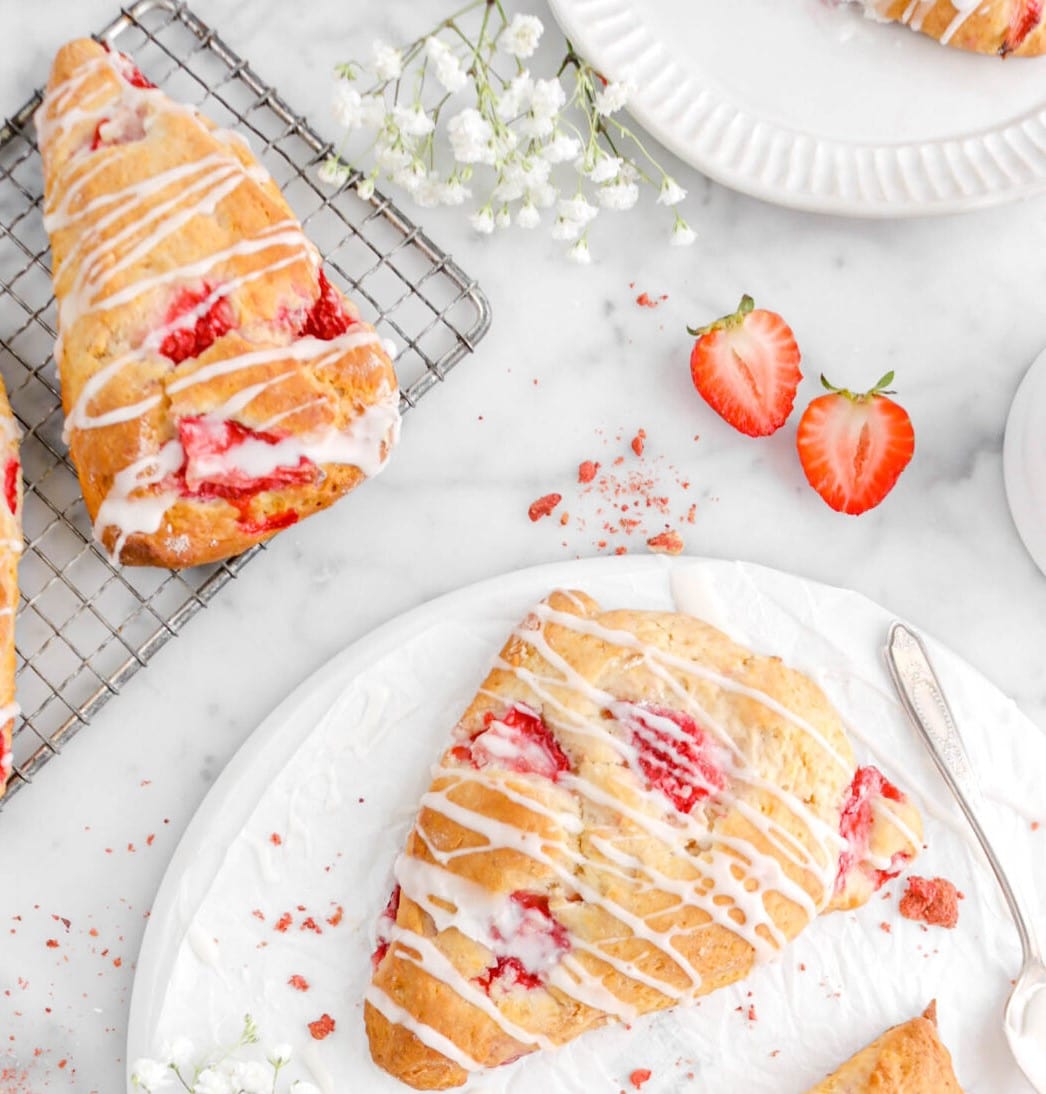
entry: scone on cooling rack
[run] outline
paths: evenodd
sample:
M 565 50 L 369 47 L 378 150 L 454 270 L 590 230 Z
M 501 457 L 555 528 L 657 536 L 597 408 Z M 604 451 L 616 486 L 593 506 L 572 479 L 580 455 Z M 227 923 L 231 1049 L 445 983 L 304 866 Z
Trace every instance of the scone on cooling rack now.
M 20 431 L 11 411 L 4 386 L 0 381 L 0 471 L 3 477 L 0 504 L 0 797 L 4 792 L 12 767 L 12 736 L 18 712 L 15 697 L 16 654 L 15 649 L 15 616 L 19 601 L 17 569 L 23 546 L 21 515 L 23 490 L 19 449 Z
M 364 1014 L 372 1056 L 381 1067 L 417 1090 L 461 1086 L 471 1072 L 502 1065 L 537 1050 L 554 1048 L 596 1027 L 683 1003 L 744 977 L 756 962 L 771 957 L 823 911 L 858 906 L 916 855 L 921 841 L 921 821 L 913 805 L 873 767 L 858 768 L 839 716 L 814 682 L 775 659 L 756 655 L 696 618 L 662 612 L 606 611 L 583 593 L 560 591 L 537 606 L 512 635 L 452 735 L 394 871 L 396 885 L 381 922 Z
M 1006 56 L 1038 56 L 1046 52 L 1046 9 L 1041 0 L 948 0 L 859 0 L 870 15 L 883 20 L 903 22 L 916 30 L 940 40 L 944 44 L 969 51 Z
M 51 239 L 59 334 L 55 352 L 61 379 L 67 438 L 96 535 L 113 557 L 129 563 L 184 567 L 214 561 L 242 551 L 329 504 L 381 469 L 399 433 L 398 389 L 393 367 L 376 333 L 325 276 L 319 257 L 277 187 L 238 134 L 218 128 L 192 108 L 175 103 L 150 83 L 128 58 L 86 38 L 62 46 L 54 62 L 45 98 L 35 117 L 45 176 L 45 224 Z
M 936 1004 L 932 1002 L 922 1015 L 893 1027 L 857 1053 L 835 1072 L 810 1090 L 807 1094 L 865 1094 L 899 1092 L 906 1094 L 963 1094 L 953 1069 L 950 1054 L 939 1038 L 936 1021 Z

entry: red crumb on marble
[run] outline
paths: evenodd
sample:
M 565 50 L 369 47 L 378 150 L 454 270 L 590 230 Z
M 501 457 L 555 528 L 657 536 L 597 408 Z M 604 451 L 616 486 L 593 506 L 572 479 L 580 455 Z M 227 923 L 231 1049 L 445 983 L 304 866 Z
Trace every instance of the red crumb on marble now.
M 284 934 L 291 925 L 293 921 L 290 913 L 284 913 L 274 926 L 274 930 Z
M 536 500 L 529 506 L 528 513 L 529 518 L 533 523 L 545 516 L 549 515 L 558 506 L 562 499 L 562 495 L 557 493 L 550 493 Z
M 265 917 L 263 912 L 259 909 L 254 909 L 251 913 L 252 916 L 260 921 L 264 921 Z
M 47 948 L 59 948 L 59 942 L 55 939 L 47 939 L 46 944 Z
M 654 536 L 647 540 L 647 545 L 653 552 L 674 555 L 680 554 L 684 548 L 684 542 L 679 534 L 672 529 Z
M 879 924 L 881 930 L 889 935 L 892 931 L 892 927 L 890 923 L 884 921 Z
M 959 912 L 958 907 L 959 894 L 952 882 L 940 877 L 929 879 L 913 875 L 907 878 L 907 889 L 900 902 L 900 912 L 903 917 L 932 926 L 938 926 L 950 929 L 957 925 Z
M 122 965 L 122 957 L 115 957 L 112 962 L 115 968 L 120 968 Z
M 146 846 L 152 846 L 155 840 L 155 834 L 149 834 L 146 838 Z
M 289 978 L 288 983 L 294 990 L 301 992 L 309 991 L 310 985 L 305 978 L 298 974 L 294 974 Z
M 344 915 L 344 911 L 342 905 L 337 905 L 336 909 L 331 916 L 327 917 L 326 922 L 331 926 L 336 927 L 342 922 Z
M 282 837 L 278 833 L 274 832 L 269 837 L 270 842 L 275 846 L 281 846 L 283 842 Z
M 320 1018 L 307 1024 L 311 1035 L 316 1040 L 323 1040 L 333 1032 L 336 1026 L 335 1020 L 328 1014 L 324 1013 Z
M 629 1081 L 635 1090 L 639 1090 L 652 1076 L 651 1070 L 646 1068 L 640 1068 L 632 1071 L 629 1077 Z
M 1032 831 L 1038 831 L 1041 826 L 1039 821 L 1032 821 L 1030 825 Z
M 753 1022 L 757 1020 L 756 1010 L 754 1005 L 749 1005 L 747 1012 L 747 1016 L 748 1020 Z
M 308 930 L 321 935 L 323 932 L 321 927 L 317 924 L 312 916 L 308 916 L 301 924 L 299 929 L 303 931 Z
M 641 428 L 633 438 L 630 445 L 635 455 L 642 456 L 644 451 L 646 436 L 645 430 Z
M 578 474 L 578 482 L 584 484 L 590 483 L 595 479 L 600 467 L 600 463 L 589 460 L 585 460 L 579 465 Z
M 663 302 L 668 299 L 668 294 L 662 294 L 656 297 L 652 297 L 645 291 L 639 294 L 636 298 L 636 304 L 642 307 L 649 308 L 656 308 Z

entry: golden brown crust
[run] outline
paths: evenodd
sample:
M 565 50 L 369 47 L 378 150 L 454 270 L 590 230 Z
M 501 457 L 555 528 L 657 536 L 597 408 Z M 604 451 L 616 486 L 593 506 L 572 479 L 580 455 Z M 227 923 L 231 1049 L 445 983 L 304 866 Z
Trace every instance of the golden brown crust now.
M 51 238 L 60 334 L 57 353 L 70 448 L 97 537 L 125 562 L 181 567 L 222 559 L 329 505 L 380 467 L 395 439 L 398 422 L 396 377 L 381 341 L 338 290 L 326 283 L 316 254 L 275 183 L 260 167 L 243 141 L 145 85 L 128 60 L 81 39 L 59 50 L 37 120 L 45 172 L 45 219 Z M 233 422 L 238 433 L 218 442 L 217 481 L 198 479 L 183 425 Z M 236 463 L 252 444 L 276 466 L 256 458 Z
M 869 1045 L 859 1051 L 835 1072 L 810 1090 L 807 1094 L 963 1094 L 953 1069 L 950 1054 L 939 1038 L 936 1022 L 936 1005 L 932 1002 L 923 1015 L 891 1028 Z
M 1034 57 L 1046 53 L 1046 17 L 1026 10 L 1032 6 L 1025 0 L 986 0 L 964 16 L 950 0 L 872 0 L 868 5 L 882 18 L 907 23 L 916 29 L 953 47 L 974 52 L 1009 56 Z
M 556 592 L 519 626 L 465 712 L 425 796 L 395 875 L 402 887 L 368 993 L 367 1031 L 377 1063 L 417 1089 L 440 1089 L 464 1083 L 469 1067 L 495 1067 L 541 1047 L 558 1045 L 616 1018 L 667 1008 L 736 981 L 798 934 L 817 912 L 864 902 L 874 886 L 838 885 L 841 813 L 854 777 L 853 755 L 838 715 L 814 683 L 775 658 L 756 655 L 696 618 L 665 612 L 605 611 L 581 592 Z M 862 873 L 865 860 L 915 855 L 922 833 L 911 803 L 877 799 L 850 873 Z M 675 750 L 675 739 L 695 743 L 694 753 L 676 751 L 670 775 L 650 764 Z M 705 786 L 694 799 L 674 776 Z M 637 710 L 663 720 L 636 729 Z M 507 727 L 518 713 L 525 727 L 515 739 Z
M 23 489 L 18 447 L 19 431 L 9 405 L 4 385 L 0 381 L 0 797 L 4 793 L 10 770 L 12 738 L 17 710 L 15 703 L 16 652 L 15 647 L 15 616 L 19 602 L 17 570 L 22 548 L 22 531 L 21 518 Z

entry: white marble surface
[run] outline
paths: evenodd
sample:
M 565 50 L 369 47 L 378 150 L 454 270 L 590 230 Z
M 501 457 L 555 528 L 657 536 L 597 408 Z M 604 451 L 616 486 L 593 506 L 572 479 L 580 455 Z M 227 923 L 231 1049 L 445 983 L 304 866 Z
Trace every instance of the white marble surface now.
M 1046 198 L 986 212 L 924 221 L 858 222 L 789 212 L 731 194 L 678 165 L 678 176 L 692 191 L 686 212 L 702 237 L 690 251 L 663 247 L 664 211 L 646 205 L 592 236 L 597 262 L 585 270 L 567 264 L 544 235 L 476 239 L 455 212 L 421 215 L 425 227 L 482 283 L 494 305 L 495 325 L 477 353 L 406 418 L 402 446 L 384 474 L 335 510 L 284 533 L 0 815 L 0 1091 L 121 1091 L 125 1031 L 135 960 L 152 899 L 175 842 L 218 771 L 274 704 L 331 655 L 384 620 L 452 588 L 530 564 L 600 553 L 593 513 L 585 529 L 526 519 L 529 502 L 554 489 L 578 515 L 576 465 L 584 457 L 610 462 L 641 426 L 647 433 L 646 461 L 670 487 L 674 514 L 697 502 L 695 521 L 684 528 L 688 553 L 748 559 L 861 591 L 943 640 L 1012 696 L 1040 727 L 1046 727 L 1046 582 L 1024 551 L 1007 511 L 1000 462 L 1006 411 L 1022 374 L 1046 342 Z M 917 456 L 882 507 L 856 519 L 834 514 L 808 489 L 794 455 L 794 420 L 769 441 L 743 439 L 715 418 L 690 387 L 686 325 L 732 307 L 743 290 L 786 314 L 798 334 L 805 361 L 800 403 L 814 396 L 822 369 L 838 384 L 869 384 L 890 367 L 916 426 Z M 330 135 L 328 69 L 379 34 L 394 41 L 446 8 L 438 0 L 362 5 L 197 0 L 196 9 L 294 103 Z M 0 82 L 0 112 L 9 113 L 44 79 L 52 52 L 64 39 L 97 29 L 114 14 L 107 0 L 0 1 L 8 42 Z M 639 291 L 669 296 L 656 311 L 635 305 Z

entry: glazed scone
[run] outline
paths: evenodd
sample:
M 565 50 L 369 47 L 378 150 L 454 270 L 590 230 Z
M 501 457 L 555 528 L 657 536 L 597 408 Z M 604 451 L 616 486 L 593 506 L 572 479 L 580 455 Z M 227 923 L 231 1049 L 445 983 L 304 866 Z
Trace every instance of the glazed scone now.
M 953 1068 L 950 1054 L 939 1038 L 936 1021 L 936 1005 L 932 1002 L 923 1015 L 893 1027 L 852 1057 L 834 1073 L 809 1090 L 806 1094 L 963 1094 Z
M 605 611 L 581 592 L 555 592 L 518 627 L 454 731 L 394 871 L 396 885 L 382 921 L 364 1015 L 373 1058 L 381 1067 L 418 1090 L 461 1086 L 471 1072 L 504 1064 L 536 1050 L 554 1048 L 598 1026 L 688 1002 L 745 976 L 757 961 L 771 958 L 823 910 L 856 906 L 918 853 L 922 830 L 917 810 L 875 768 L 857 768 L 839 716 L 813 682 L 775 658 L 756 655 L 694 617 L 661 612 Z
M 1038 56 L 1046 52 L 1046 8 L 1041 0 L 859 0 L 870 15 L 881 20 L 901 22 L 950 46 L 970 51 L 1005 56 Z
M 0 797 L 4 793 L 12 768 L 12 736 L 18 709 L 15 699 L 16 654 L 15 649 L 15 616 L 19 601 L 18 578 L 17 570 L 23 547 L 21 515 L 23 490 L 19 451 L 20 431 L 11 411 L 4 385 L 0 381 L 0 470 L 3 476 L 3 496 L 0 500 Z
M 129 59 L 87 38 L 62 46 L 54 62 L 44 100 L 35 117 L 45 176 L 44 219 L 51 241 L 59 335 L 56 347 L 68 441 L 95 533 L 113 557 L 131 563 L 186 567 L 233 555 L 326 506 L 381 469 L 399 432 L 398 390 L 392 364 L 377 334 L 324 275 L 319 257 L 273 181 L 238 134 L 217 128 L 194 109 L 174 102 L 150 84 Z

